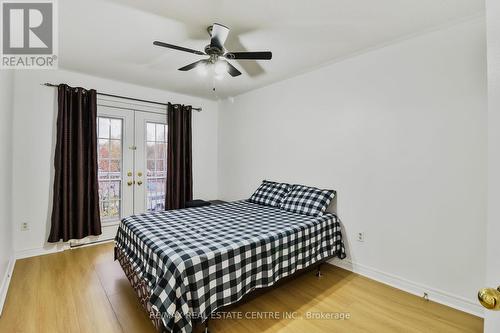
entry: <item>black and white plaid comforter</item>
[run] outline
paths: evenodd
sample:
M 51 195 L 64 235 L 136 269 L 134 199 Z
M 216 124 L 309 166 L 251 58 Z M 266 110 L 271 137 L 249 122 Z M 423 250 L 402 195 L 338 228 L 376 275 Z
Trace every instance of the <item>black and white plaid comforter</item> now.
M 147 281 L 152 291 L 150 301 L 153 307 L 161 313 L 164 326 L 172 331 L 191 332 L 193 317 L 205 319 L 220 307 L 234 303 L 253 289 L 272 285 L 282 278 L 323 259 L 333 256 L 344 258 L 345 254 L 339 223 L 335 215 L 331 214 L 315 217 L 288 212 L 277 208 L 259 205 L 244 200 L 220 205 L 144 214 L 128 217 L 122 220 L 115 241 L 118 248 L 125 252 L 139 276 Z

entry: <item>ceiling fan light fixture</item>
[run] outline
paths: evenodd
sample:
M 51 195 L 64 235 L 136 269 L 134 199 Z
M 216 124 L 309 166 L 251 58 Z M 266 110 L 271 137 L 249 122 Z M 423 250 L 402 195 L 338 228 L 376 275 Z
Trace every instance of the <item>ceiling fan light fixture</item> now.
M 201 76 L 207 76 L 208 72 L 207 64 L 203 63 L 199 63 L 196 67 L 196 69 L 197 73 Z
M 216 76 L 222 77 L 227 71 L 227 64 L 225 61 L 219 60 L 214 65 L 214 71 Z

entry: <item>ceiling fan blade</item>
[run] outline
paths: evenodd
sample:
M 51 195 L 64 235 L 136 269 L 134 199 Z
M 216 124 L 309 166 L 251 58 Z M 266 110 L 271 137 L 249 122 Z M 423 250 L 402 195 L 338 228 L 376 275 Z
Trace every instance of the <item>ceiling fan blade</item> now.
M 238 69 L 228 62 L 226 62 L 227 64 L 227 70 L 229 74 L 233 77 L 234 77 L 238 76 L 242 74 Z
M 230 30 L 228 27 L 221 25 L 217 23 L 212 24 L 211 37 L 211 47 L 216 47 L 222 50 L 224 50 L 224 44 L 228 36 Z
M 184 71 L 188 71 L 196 67 L 201 64 L 206 62 L 206 60 L 202 60 L 195 62 L 180 68 L 177 70 Z
M 224 55 L 227 59 L 248 60 L 271 60 L 272 58 L 272 52 L 268 51 L 263 51 L 265 52 L 229 52 Z
M 177 50 L 191 53 L 199 55 L 207 55 L 203 52 L 199 51 L 183 47 L 170 44 L 158 41 L 154 41 L 153 43 L 154 45 L 168 48 Z

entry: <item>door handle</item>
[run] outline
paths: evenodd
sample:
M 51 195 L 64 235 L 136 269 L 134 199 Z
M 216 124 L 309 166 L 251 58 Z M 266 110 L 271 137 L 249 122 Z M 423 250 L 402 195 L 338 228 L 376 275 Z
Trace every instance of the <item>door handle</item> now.
M 136 182 L 132 181 L 128 181 L 127 184 L 129 186 L 131 186 Z
M 491 288 L 485 288 L 481 289 L 478 293 L 478 298 L 481 305 L 487 309 L 492 310 L 500 310 L 500 285 L 497 289 Z
M 138 181 L 137 184 L 139 186 L 140 186 L 144 183 L 142 181 Z

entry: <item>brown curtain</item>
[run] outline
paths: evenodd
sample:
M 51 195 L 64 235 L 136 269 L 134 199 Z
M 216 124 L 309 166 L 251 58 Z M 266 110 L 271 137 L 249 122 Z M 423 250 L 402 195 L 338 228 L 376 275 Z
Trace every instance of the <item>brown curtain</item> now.
M 58 88 L 58 102 L 57 135 L 54 164 L 55 168 L 53 204 L 49 242 L 67 241 L 71 239 L 79 239 L 92 235 L 101 235 L 101 227 L 99 207 L 97 164 L 97 94 L 95 90 L 86 90 L 82 88 L 74 88 L 61 84 Z
M 167 210 L 185 208 L 186 202 L 192 200 L 193 196 L 192 161 L 192 143 L 191 122 L 192 106 L 176 105 L 168 103 L 168 118 L 167 123 L 168 127 L 167 154 L 167 162 L 166 201 L 165 206 Z

